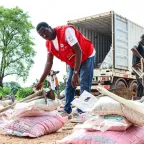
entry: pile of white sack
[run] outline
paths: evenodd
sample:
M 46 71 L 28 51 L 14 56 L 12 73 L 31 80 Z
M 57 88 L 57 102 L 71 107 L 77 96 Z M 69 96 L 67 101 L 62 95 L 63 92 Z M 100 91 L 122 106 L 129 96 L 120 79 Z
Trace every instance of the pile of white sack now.
M 64 125 L 67 121 L 67 118 L 64 118 L 60 116 L 56 110 L 60 103 L 58 100 L 55 100 L 47 99 L 47 105 L 45 99 L 41 97 L 42 98 L 38 99 L 27 102 L 16 103 L 15 107 L 12 109 L 10 109 L 0 114 L 0 133 L 12 135 L 21 136 L 37 137 L 51 133 L 55 132 L 64 126 Z
M 59 144 L 95 144 L 99 143 L 104 144 L 144 144 L 144 136 L 143 138 L 144 132 L 144 115 L 137 112 L 129 108 L 108 96 L 104 96 L 99 98 L 99 99 L 89 93 L 85 91 L 84 91 L 79 98 L 73 99 L 75 100 L 71 103 L 75 106 L 85 112 L 85 113 L 81 114 L 80 117 L 82 121 L 82 124 L 79 124 L 74 127 L 74 133 L 57 142 Z M 142 109 L 144 109 L 144 103 L 142 103 L 135 101 L 131 101 L 135 104 Z

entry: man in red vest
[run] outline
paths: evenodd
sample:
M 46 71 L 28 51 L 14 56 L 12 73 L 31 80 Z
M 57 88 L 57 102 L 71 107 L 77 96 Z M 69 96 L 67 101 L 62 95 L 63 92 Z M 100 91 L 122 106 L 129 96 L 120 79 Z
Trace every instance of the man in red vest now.
M 51 28 L 46 22 L 42 22 L 37 25 L 36 29 L 39 35 L 46 40 L 47 55 L 47 59 L 44 71 L 39 81 L 36 85 L 36 89 L 40 89 L 41 86 L 48 74 L 49 74 L 53 64 L 53 58 L 54 56 L 63 61 L 68 65 L 68 77 L 66 85 L 66 94 L 65 92 L 66 98 L 66 102 L 62 116 L 68 116 L 72 112 L 71 103 L 74 99 L 75 91 L 76 88 L 79 83 L 79 78 L 80 80 L 80 93 L 81 93 L 85 90 L 89 92 L 90 92 L 92 83 L 93 74 L 94 66 L 95 50 L 93 45 L 90 40 L 89 40 L 83 35 L 74 27 L 69 25 L 65 25 L 53 28 Z M 78 110 L 79 113 L 82 110 Z

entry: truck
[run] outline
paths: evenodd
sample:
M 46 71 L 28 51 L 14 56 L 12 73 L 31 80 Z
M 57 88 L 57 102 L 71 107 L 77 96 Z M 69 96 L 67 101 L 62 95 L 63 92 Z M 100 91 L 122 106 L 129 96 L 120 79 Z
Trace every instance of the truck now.
M 90 40 L 91 40 L 94 46 L 96 51 L 95 60 L 95 67 L 94 72 L 92 89 L 93 89 L 97 88 L 95 86 L 99 84 L 103 86 L 103 87 L 107 89 L 118 88 L 128 88 L 132 89 L 134 95 L 136 94 L 137 84 L 136 78 L 132 70 L 132 53 L 131 48 L 139 41 L 142 34 L 144 34 L 144 27 L 141 26 L 116 13 L 113 11 L 103 13 L 94 15 L 67 21 L 68 25 L 72 25 L 76 28 Z M 105 68 L 101 68 L 101 66 L 104 62 L 109 61 L 110 61 L 111 65 L 110 66 Z M 109 54 L 111 51 L 111 55 Z

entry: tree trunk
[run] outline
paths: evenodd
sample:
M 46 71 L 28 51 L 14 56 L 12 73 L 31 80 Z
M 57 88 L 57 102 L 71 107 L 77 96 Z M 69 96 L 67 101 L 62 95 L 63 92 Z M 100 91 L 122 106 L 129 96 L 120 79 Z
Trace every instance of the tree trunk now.
M 3 87 L 3 79 L 4 78 L 0 77 L 0 87 Z

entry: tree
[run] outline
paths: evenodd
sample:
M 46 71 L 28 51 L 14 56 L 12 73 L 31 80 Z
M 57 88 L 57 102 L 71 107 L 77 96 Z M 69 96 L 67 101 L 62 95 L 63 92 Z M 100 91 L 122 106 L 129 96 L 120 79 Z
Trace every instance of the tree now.
M 17 7 L 15 8 L 7 9 L 9 8 L 0 7 L 0 86 L 3 87 L 3 81 L 4 77 L 11 75 L 16 75 L 18 79 L 19 78 L 22 78 L 24 82 L 27 78 L 29 74 L 29 70 L 30 70 L 32 64 L 34 63 L 33 58 L 35 56 L 35 52 L 33 48 L 34 44 L 32 40 L 34 39 L 30 36 L 30 31 L 34 28 L 29 19 L 29 17 L 27 13 L 23 12 L 23 10 Z
M 21 87 L 19 83 L 12 81 L 10 82 L 6 82 L 2 85 L 5 87 L 6 87 L 10 88 L 13 95 L 15 95 L 17 92 Z
M 62 91 L 66 88 L 66 84 L 64 82 L 60 82 L 60 91 Z

